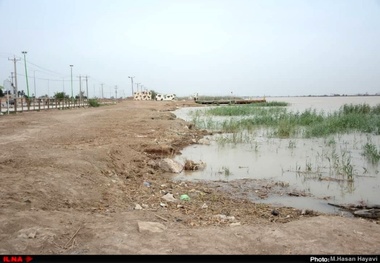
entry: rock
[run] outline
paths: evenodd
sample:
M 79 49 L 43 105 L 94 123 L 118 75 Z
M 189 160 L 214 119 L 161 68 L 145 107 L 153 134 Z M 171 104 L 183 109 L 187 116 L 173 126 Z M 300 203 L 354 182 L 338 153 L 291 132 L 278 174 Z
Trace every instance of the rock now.
M 163 207 L 167 207 L 168 205 L 164 203 L 160 203 L 160 206 Z
M 176 173 L 180 173 L 183 169 L 183 165 L 169 158 L 164 158 L 166 159 L 161 160 L 159 164 L 159 167 L 165 171 L 168 172 Z
M 143 209 L 142 206 L 141 206 L 138 204 L 136 204 L 134 209 L 137 210 L 142 210 Z
M 37 232 L 35 231 L 36 232 L 31 232 L 28 234 L 28 238 L 31 239 L 32 239 L 36 238 Z
M 231 223 L 230 226 L 232 227 L 239 226 L 242 224 L 239 222 L 234 222 L 236 223 Z
M 154 232 L 163 232 L 166 228 L 163 224 L 155 222 L 152 222 L 138 221 L 138 229 L 140 233 L 145 231 Z
M 142 204 L 141 206 L 146 209 L 147 208 L 149 208 L 149 205 L 146 204 Z
M 199 140 L 198 139 L 198 144 L 206 145 L 210 145 L 210 140 L 207 138 L 203 138 Z
M 275 216 L 278 216 L 279 215 L 279 211 L 274 209 L 275 210 L 272 210 L 271 214 Z
M 168 193 L 163 196 L 161 198 L 169 202 L 175 202 L 178 200 L 174 198 L 173 195 L 174 194 Z

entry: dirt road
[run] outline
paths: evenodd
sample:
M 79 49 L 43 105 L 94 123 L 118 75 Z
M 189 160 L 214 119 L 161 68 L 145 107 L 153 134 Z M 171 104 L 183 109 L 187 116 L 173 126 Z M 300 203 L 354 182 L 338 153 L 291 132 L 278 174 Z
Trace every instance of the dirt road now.
M 275 215 L 271 206 L 251 203 L 246 200 L 234 198 L 215 187 L 206 184 L 171 181 L 170 174 L 163 172 L 162 159 L 178 154 L 187 145 L 196 143 L 208 132 L 196 130 L 191 124 L 176 118 L 170 111 L 177 107 L 194 106 L 194 102 L 150 102 L 124 101 L 116 105 L 91 108 L 29 112 L 0 117 L 0 254 L 7 254 L 322 254 L 380 254 L 380 226 L 376 222 L 355 218 L 311 214 L 302 215 L 300 210 L 290 208 L 278 208 Z M 162 199 L 165 194 L 173 195 L 173 202 Z M 189 201 L 179 200 L 183 193 L 190 197 Z

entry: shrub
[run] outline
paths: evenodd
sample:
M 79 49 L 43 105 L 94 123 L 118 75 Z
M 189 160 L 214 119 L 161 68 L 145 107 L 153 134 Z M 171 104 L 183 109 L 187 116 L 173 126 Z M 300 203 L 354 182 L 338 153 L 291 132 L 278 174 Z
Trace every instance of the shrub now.
M 89 102 L 89 106 L 92 107 L 99 107 L 100 105 L 97 99 L 89 99 L 88 102 Z

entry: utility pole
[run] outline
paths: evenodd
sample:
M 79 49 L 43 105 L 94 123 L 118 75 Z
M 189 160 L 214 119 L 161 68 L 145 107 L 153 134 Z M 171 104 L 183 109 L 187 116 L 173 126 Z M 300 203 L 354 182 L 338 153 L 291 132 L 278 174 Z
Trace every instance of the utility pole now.
M 64 78 L 62 78 L 63 83 L 62 81 L 63 85 L 63 93 L 65 93 L 64 80 Z
M 79 75 L 79 90 L 80 88 L 79 99 L 80 99 L 79 103 L 81 103 L 82 99 L 82 95 L 81 84 L 81 75 Z
M 116 84 L 115 89 L 115 97 L 117 101 L 117 89 L 118 89 Z
M 136 78 L 134 76 L 132 77 L 133 76 L 129 76 L 127 77 L 131 79 L 132 95 L 132 98 L 134 96 L 133 83 L 133 78 Z
M 72 71 L 73 65 L 70 65 L 71 69 L 71 96 L 73 99 L 73 78 Z
M 101 89 L 102 99 L 104 99 L 103 84 L 104 86 L 103 82 L 101 85 Z
M 36 91 L 36 81 L 35 74 L 36 70 L 34 70 L 34 95 L 35 99 L 37 97 L 36 94 L 37 96 Z
M 13 78 L 14 80 L 13 72 L 11 72 L 11 86 L 13 89 L 13 94 L 15 91 L 14 81 Z
M 29 86 L 28 81 L 27 70 L 26 61 L 26 57 L 27 51 L 22 51 L 22 54 L 24 54 L 24 58 L 25 70 L 26 79 L 27 89 L 27 95 L 29 99 Z
M 85 76 L 86 80 L 86 91 L 87 101 L 89 99 L 88 88 L 88 76 L 87 75 Z
M 18 89 L 17 82 L 17 77 L 16 62 L 22 60 L 19 58 L 20 59 L 16 59 L 15 55 L 13 59 L 8 58 L 8 60 L 10 60 L 14 62 L 14 74 L 15 78 L 14 87 L 15 96 L 17 99 L 18 94 L 17 93 Z

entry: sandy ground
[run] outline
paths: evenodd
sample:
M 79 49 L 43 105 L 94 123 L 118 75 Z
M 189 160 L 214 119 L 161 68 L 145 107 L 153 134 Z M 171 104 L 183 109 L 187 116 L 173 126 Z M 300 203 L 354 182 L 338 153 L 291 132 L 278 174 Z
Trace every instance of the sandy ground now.
M 275 208 L 265 205 L 252 203 L 223 191 L 214 185 L 184 182 L 172 182 L 170 174 L 164 172 L 160 164 L 163 158 L 172 157 L 188 145 L 196 143 L 208 132 L 195 129 L 191 124 L 176 118 L 170 111 L 179 107 L 194 106 L 194 102 L 148 102 L 124 101 L 115 105 L 92 108 L 19 113 L 14 115 L 0 117 L 0 254 L 7 254 L 380 254 L 380 224 L 368 220 L 324 215 L 311 212 L 306 214 L 290 207 Z M 175 200 L 171 202 L 161 198 L 166 194 L 172 194 Z M 188 194 L 190 201 L 180 200 L 181 194 Z

